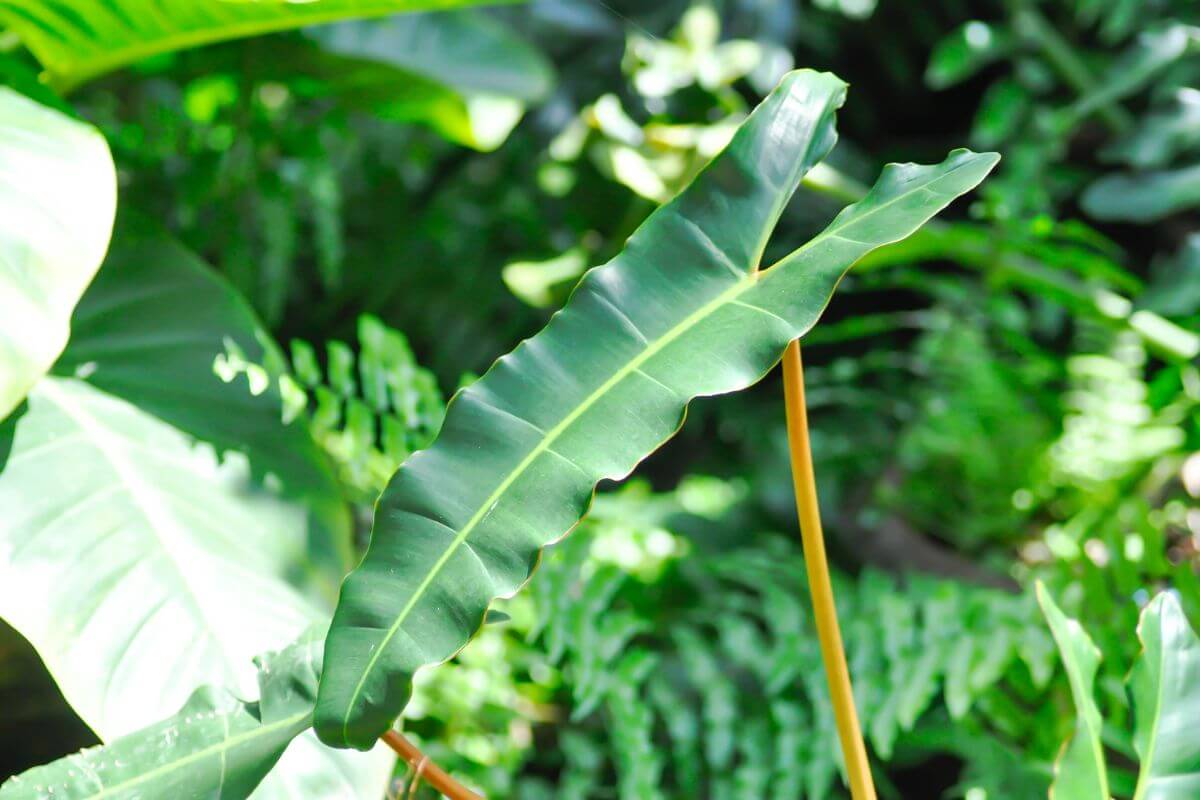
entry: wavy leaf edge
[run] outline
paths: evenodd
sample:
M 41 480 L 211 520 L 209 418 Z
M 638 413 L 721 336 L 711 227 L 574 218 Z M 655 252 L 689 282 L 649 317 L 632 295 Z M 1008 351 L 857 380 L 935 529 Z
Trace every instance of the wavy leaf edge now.
M 774 318 L 770 324 L 787 326 L 788 341 L 804 334 L 813 326 L 830 301 L 833 290 L 852 264 L 867 251 L 905 237 L 952 201 L 982 180 L 1000 158 L 997 154 L 975 154 L 963 148 L 953 152 L 939 165 L 892 164 L 885 167 L 877 182 L 865 199 L 844 209 L 825 230 L 800 248 L 765 270 L 759 271 L 753 267 L 760 259 L 768 237 L 778 217 L 776 212 L 755 250 L 755 255 L 744 276 L 726 253 L 720 249 L 705 231 L 697 227 L 696 231 L 709 248 L 715 249 L 738 278 L 731 286 L 694 310 L 651 344 L 611 375 L 582 402 L 548 431 L 539 429 L 543 437 L 490 493 L 487 499 L 476 508 L 467 522 L 457 530 L 434 516 L 427 516 L 433 523 L 454 532 L 454 537 L 427 572 L 398 613 L 392 614 L 392 622 L 384 634 L 381 644 L 371 646 L 354 688 L 345 704 L 326 695 L 339 689 L 329 690 L 330 674 L 339 670 L 340 663 L 337 640 L 340 628 L 347 631 L 384 631 L 383 627 L 356 624 L 353 618 L 358 610 L 346 608 L 355 602 L 347 599 L 349 589 L 356 577 L 372 560 L 370 548 L 357 570 L 344 581 L 341 599 L 330 636 L 327 640 L 326 663 L 329 667 L 322 679 L 315 722 L 319 738 L 330 746 L 368 748 L 404 708 L 411 689 L 411 678 L 417 670 L 453 658 L 478 632 L 493 601 L 514 595 L 532 578 L 544 548 L 568 535 L 582 518 L 595 495 L 596 486 L 602 479 L 619 479 L 629 474 L 642 461 L 678 432 L 685 420 L 690 402 L 697 398 L 738 391 L 762 379 L 780 359 L 785 342 L 758 368 L 747 366 L 746 371 L 754 370 L 753 374 L 737 376 L 713 391 L 688 389 L 687 393 L 679 392 L 678 418 L 674 425 L 650 447 L 642 450 L 630 467 L 589 477 L 590 487 L 585 498 L 580 498 L 573 522 L 563 533 L 541 541 L 527 567 L 523 578 L 502 592 L 494 585 L 487 590 L 488 597 L 477 618 L 470 622 L 470 631 L 448 654 L 432 656 L 419 651 L 422 662 L 409 672 L 402 669 L 387 670 L 384 674 L 384 700 L 373 708 L 364 689 L 410 614 L 433 584 L 435 579 L 462 545 L 471 545 L 467 539 L 476 527 L 499 503 L 518 478 L 542 455 L 553 451 L 551 444 L 589 409 L 651 358 L 662 352 L 709 315 L 732 304 L 747 306 Z M 767 309 L 738 301 L 738 297 L 773 280 L 783 266 L 806 256 L 820 244 L 828 243 L 841 238 L 844 247 L 861 247 L 863 251 L 849 258 L 820 296 L 819 306 L 805 323 L 794 324 Z M 791 195 L 803 174 L 827 154 L 836 138 L 832 128 L 832 114 L 845 98 L 845 84 L 830 74 L 804 70 L 790 73 L 742 126 L 739 133 L 748 129 L 757 115 L 762 113 L 768 126 L 774 122 L 763 109 L 780 96 L 786 97 L 796 83 L 804 81 L 834 81 L 837 85 L 824 87 L 830 94 L 828 106 L 818 119 L 826 120 L 827 128 L 802 140 L 794 149 L 804 152 L 790 155 L 789 167 L 797 173 L 792 187 L 783 189 L 778 211 Z M 921 191 L 928 191 L 938 199 L 926 206 L 918 204 L 919 210 L 909 209 L 906 213 L 920 220 L 913 224 L 898 222 L 894 226 L 900 231 L 879 242 L 862 242 L 839 234 L 849 225 L 888 206 L 913 197 Z M 447 417 L 468 398 L 485 390 L 476 388 L 505 361 L 547 331 L 564 312 L 578 304 L 577 299 L 624 255 L 634 249 L 638 235 L 635 231 L 624 251 L 611 261 L 589 270 L 562 309 L 555 313 L 542 331 L 521 343 L 509 354 L 496 360 L 481 381 L 456 394 L 447 410 Z M 943 195 L 936 195 L 929 187 L 934 183 L 952 175 L 963 166 L 974 167 L 963 186 Z M 733 147 L 733 142 L 676 199 L 654 212 L 643 224 L 639 232 L 654 224 L 656 218 L 675 206 Z M 399 479 L 413 463 L 411 458 L 398 471 L 376 505 L 377 532 L 386 500 Z M 359 721 L 358 731 L 351 730 L 356 713 L 358 717 L 375 716 L 368 722 Z M 897 196 L 879 203 L 879 197 L 899 188 L 902 192 Z M 564 497 L 561 505 L 576 508 L 576 499 Z M 403 698 L 397 709 L 393 695 L 398 689 Z M 492 577 L 473 547 L 469 547 L 487 574 Z M 762 133 L 766 138 L 777 139 L 787 136 L 786 132 L 775 135 Z M 815 143 L 820 152 L 814 159 L 809 151 Z M 754 177 L 763 180 L 770 164 Z M 619 317 L 632 324 L 620 309 L 614 307 Z M 922 178 L 927 182 L 909 190 L 908 184 L 918 183 Z M 423 453 L 428 453 L 439 445 L 437 441 Z M 391 707 L 380 709 L 388 700 L 392 700 Z M 805 163 L 803 156 L 808 156 L 812 163 Z M 401 508 L 403 513 L 418 513 Z

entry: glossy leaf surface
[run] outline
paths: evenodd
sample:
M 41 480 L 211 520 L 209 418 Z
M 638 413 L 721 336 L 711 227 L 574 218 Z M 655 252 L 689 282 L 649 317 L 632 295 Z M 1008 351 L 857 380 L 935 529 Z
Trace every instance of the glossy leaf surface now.
M 1130 675 L 1129 684 L 1135 712 L 1134 745 L 1141 761 L 1134 800 L 1180 800 L 1200 796 L 1200 738 L 1195 733 L 1200 714 L 1200 641 L 1190 626 L 1175 594 L 1164 592 L 1156 597 L 1143 612 L 1137 631 L 1143 650 Z
M 53 82 L 67 88 L 149 56 L 222 41 L 348 19 L 385 16 L 393 13 L 453 8 L 480 4 L 480 0 L 321 0 L 300 3 L 281 0 L 108 0 L 0 0 L 0 20 L 14 30 L 47 70 Z
M 1050 791 L 1051 800 L 1108 800 L 1110 793 L 1101 737 L 1102 719 L 1094 697 L 1095 681 L 1101 657 L 1100 653 L 1078 622 L 1065 616 L 1042 585 L 1038 584 L 1037 597 L 1056 643 L 1067 675 L 1076 711 L 1075 731 L 1055 763 L 1055 778 Z
M 864 200 L 844 210 L 824 232 L 768 270 L 756 270 L 769 234 L 800 178 L 834 145 L 833 114 L 844 98 L 844 85 L 833 76 L 805 71 L 791 73 L 741 127 L 730 144 L 682 194 L 648 218 L 616 259 L 586 275 L 566 306 L 544 330 L 495 363 L 484 377 L 454 397 L 436 444 L 405 462 L 379 500 L 371 545 L 361 566 L 345 581 L 329 638 L 316 715 L 317 732 L 329 745 L 367 747 L 391 724 L 407 702 L 414 670 L 453 655 L 479 627 L 493 598 L 514 593 L 529 577 L 542 547 L 567 532 L 583 514 L 598 480 L 623 476 L 678 429 L 690 398 L 739 390 L 757 380 L 776 362 L 787 342 L 813 326 L 842 275 L 861 255 L 882 244 L 904 237 L 988 174 L 998 157 L 956 150 L 939 166 L 890 165 Z
M 40 800 L 51 797 L 85 800 L 148 798 L 198 799 L 248 797 L 295 737 L 306 729 L 310 722 L 319 672 L 320 640 L 298 644 L 262 660 L 257 676 L 259 701 L 250 704 L 214 687 L 199 688 L 174 716 L 100 746 L 30 770 L 0 786 L 0 800 Z
M 0 419 L 7 417 L 60 354 L 68 339 L 70 314 L 103 260 L 112 228 L 116 199 L 116 177 L 110 152 L 99 131 L 4 87 L 0 87 L 0 293 L 5 311 L 0 319 Z

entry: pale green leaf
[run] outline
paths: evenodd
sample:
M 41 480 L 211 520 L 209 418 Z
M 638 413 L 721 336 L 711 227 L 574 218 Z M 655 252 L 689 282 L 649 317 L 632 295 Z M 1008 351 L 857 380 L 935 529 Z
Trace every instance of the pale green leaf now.
M 0 517 L 0 614 L 32 643 L 76 713 L 106 742 L 156 722 L 173 712 L 202 684 L 221 686 L 252 700 L 257 693 L 252 657 L 267 649 L 285 646 L 326 613 L 319 583 L 336 581 L 344 565 L 334 541 L 349 535 L 337 488 L 304 426 L 283 426 L 279 398 L 269 384 L 255 396 L 242 378 L 227 384 L 214 374 L 214 360 L 232 348 L 257 359 L 273 349 L 242 300 L 183 249 L 133 231 L 122 237 L 74 317 L 78 333 L 52 375 L 40 380 L 23 409 L 0 426 L 0 504 L 13 511 Z M 377 792 L 386 776 L 387 758 L 350 759 L 319 746 L 310 735 L 300 740 L 260 791 L 263 798 L 309 798 L 316 786 L 331 785 Z
M 281 577 L 304 558 L 303 513 L 252 487 L 245 460 L 229 454 L 221 464 L 210 447 L 192 445 L 187 436 L 135 406 L 76 378 L 46 377 L 30 395 L 26 412 L 10 419 L 0 434 L 11 448 L 0 476 L 0 504 L 9 510 L 0 521 L 0 614 L 32 642 L 77 713 L 103 737 L 124 734 L 158 720 L 203 683 L 217 683 L 247 694 L 253 689 L 252 657 L 263 650 L 285 646 L 320 616 Z
M 123 736 L 106 745 L 91 748 L 16 776 L 0 787 L 0 800 L 44 800 L 51 797 L 67 800 L 132 800 L 136 798 L 169 798 L 176 800 L 247 797 L 273 766 L 290 742 L 310 725 L 319 667 L 321 640 L 298 643 L 280 653 L 263 658 L 257 673 L 257 702 L 246 702 L 212 686 L 198 689 L 174 716 Z M 348 796 L 329 794 L 308 797 Z
M 557 257 L 541 261 L 516 261 L 506 264 L 502 270 L 502 279 L 509 290 L 517 297 L 529 305 L 540 308 L 553 305 L 556 289 L 566 290 L 587 269 L 586 254 L 582 249 L 577 248 L 568 251 Z
M 116 177 L 111 156 L 102 136 L 90 126 L 41 105 L 5 87 L 0 87 L 0 293 L 5 311 L 0 318 L 0 421 L 9 414 L 53 363 L 68 341 L 71 312 L 99 267 L 109 242 L 116 204 Z
M 0 0 L 0 21 L 17 33 L 46 69 L 53 83 L 64 89 L 150 56 L 222 41 L 349 19 L 385 16 L 395 13 L 453 8 L 503 0 L 311 0 L 302 3 L 283 0 L 91 0 Z
M 1077 621 L 1067 618 L 1055 603 L 1041 583 L 1037 587 L 1037 598 L 1057 645 L 1068 679 L 1076 710 L 1075 731 L 1061 752 L 1055 766 L 1055 777 L 1050 792 L 1051 800 L 1108 800 L 1110 796 L 1107 772 L 1101 738 L 1102 720 L 1094 695 L 1096 675 L 1101 658 L 1100 652 Z
M 613 261 L 586 274 L 567 305 L 541 333 L 517 347 L 453 400 L 437 442 L 405 462 L 379 501 L 369 554 L 345 583 L 327 644 L 327 671 L 321 683 L 316 718 L 322 740 L 340 746 L 369 747 L 405 707 L 415 669 L 450 657 L 478 630 L 491 599 L 513 593 L 527 580 L 543 546 L 566 533 L 585 511 L 597 480 L 622 477 L 678 429 L 690 398 L 734 391 L 757 381 L 777 360 L 786 344 L 812 327 L 844 272 L 864 253 L 907 235 L 984 177 L 998 157 L 956 150 L 940 166 L 890 165 L 864 200 L 844 210 L 824 232 L 765 272 L 757 269 L 767 238 L 800 179 L 834 144 L 833 112 L 842 102 L 845 86 L 833 76 L 805 71 L 789 74 L 692 185 L 647 220 Z
M 1166 591 L 1156 597 L 1143 612 L 1137 632 L 1144 649 L 1130 675 L 1129 684 L 1135 712 L 1134 746 L 1140 758 L 1140 768 L 1134 800 L 1186 800 L 1200 796 L 1200 739 L 1196 728 L 1200 715 L 1200 641 L 1190 626 L 1175 594 Z

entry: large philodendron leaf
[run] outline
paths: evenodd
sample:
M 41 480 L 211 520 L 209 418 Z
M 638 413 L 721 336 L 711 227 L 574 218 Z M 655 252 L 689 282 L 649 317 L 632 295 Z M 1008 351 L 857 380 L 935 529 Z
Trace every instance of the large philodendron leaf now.
M 730 144 L 685 191 L 646 220 L 616 259 L 586 275 L 570 300 L 543 331 L 497 361 L 484 377 L 454 397 L 435 445 L 411 457 L 394 477 L 378 503 L 372 542 L 361 566 L 346 579 L 329 637 L 316 714 L 317 732 L 329 745 L 367 747 L 385 731 L 407 703 L 414 671 L 456 653 L 480 625 L 492 599 L 515 592 L 528 578 L 543 546 L 566 533 L 583 514 L 598 480 L 623 476 L 678 429 L 690 398 L 739 390 L 757 380 L 777 361 L 787 343 L 812 327 L 846 269 L 865 252 L 907 235 L 986 175 L 998 158 L 958 150 L 939 166 L 891 165 L 863 201 L 844 210 L 824 232 L 767 271 L 756 271 L 768 236 L 799 179 L 834 145 L 833 114 L 844 98 L 844 85 L 830 74 L 792 72 L 741 127 Z
M 1144 649 L 1130 675 L 1129 684 L 1135 712 L 1134 746 L 1140 758 L 1139 776 L 1133 800 L 1183 800 L 1200 797 L 1200 738 L 1197 734 L 1197 722 L 1200 718 L 1200 641 L 1188 622 L 1174 593 L 1163 592 L 1144 609 L 1137 632 Z
M 247 797 L 276 763 L 289 743 L 310 725 L 319 669 L 321 640 L 301 642 L 260 661 L 257 702 L 246 702 L 212 686 L 198 689 L 174 716 L 96 747 L 25 772 L 0 786 L 0 800 L 121 800 L 137 798 L 170 798 L 176 800 Z M 331 793 L 306 797 L 344 797 L 353 795 Z
M 0 421 L 10 413 L 60 354 L 68 339 L 70 314 L 102 262 L 109 241 L 116 205 L 116 177 L 112 159 L 103 137 L 92 127 L 0 86 L 0 295 L 3 299 L 3 312 L 0 316 Z
M 253 487 L 244 459 L 227 456 L 221 464 L 211 447 L 194 445 L 184 434 L 135 406 L 76 378 L 47 377 L 30 393 L 27 411 L 8 420 L 0 437 L 11 448 L 0 479 L 0 583 L 0 614 L 33 644 L 76 712 L 103 738 L 126 733 L 162 718 L 164 710 L 177 707 L 199 684 L 213 682 L 247 694 L 254 688 L 250 660 L 261 650 L 285 646 L 318 618 L 318 613 L 282 578 L 304 553 L 304 513 Z
M 115 397 L 119 397 L 195 439 L 212 444 L 219 452 L 238 451 L 247 456 L 257 481 L 268 477 L 284 497 L 301 501 L 312 516 L 307 553 L 317 568 L 312 575 L 331 601 L 341 576 L 353 565 L 349 514 L 328 461 L 303 423 L 282 424 L 278 381 L 262 375 L 249 389 L 244 378 L 228 383 L 214 373 L 214 360 L 229 355 L 256 364 L 283 364 L 283 358 L 245 299 L 194 254 L 142 218 L 122 213 L 110 256 L 72 318 L 73 340 L 52 371 L 64 377 L 85 376 L 88 383 Z
M 1094 684 L 1101 656 L 1090 638 L 1077 621 L 1066 617 L 1040 582 L 1037 586 L 1037 598 L 1057 645 L 1068 679 L 1076 711 L 1076 730 L 1055 763 L 1055 777 L 1050 792 L 1051 800 L 1108 800 L 1110 796 L 1107 772 L 1101 738 L 1102 720 L 1094 695 Z
M 65 89 L 152 55 L 233 39 L 349 19 L 385 16 L 393 13 L 454 8 L 506 0 L 309 0 L 300 3 L 287 0 L 67 0 L 0 0 L 0 21 L 16 32 L 45 68 L 52 82 Z
M 0 615 L 30 641 L 78 715 L 106 742 L 156 722 L 177 710 L 198 686 L 211 683 L 252 699 L 256 690 L 252 658 L 267 649 L 283 647 L 325 614 L 321 583 L 341 575 L 348 520 L 335 483 L 303 424 L 283 425 L 275 382 L 266 380 L 255 395 L 241 378 L 229 384 L 214 375 L 214 360 L 232 347 L 257 360 L 273 348 L 240 298 L 184 249 L 121 224 L 112 255 L 76 311 L 74 338 L 52 374 L 39 381 L 24 408 L 0 425 Z M 381 789 L 387 764 L 374 759 L 349 760 L 302 737 L 261 790 L 264 798 L 311 797 L 313 787 L 332 781 L 367 792 Z

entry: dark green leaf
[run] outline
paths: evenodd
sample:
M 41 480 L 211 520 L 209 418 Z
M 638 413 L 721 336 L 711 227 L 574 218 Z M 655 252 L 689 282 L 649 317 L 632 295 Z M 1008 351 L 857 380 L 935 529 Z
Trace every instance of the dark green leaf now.
M 987 22 L 974 20 L 967 23 L 944 38 L 935 46 L 925 73 L 925 83 L 933 89 L 944 89 L 967 79 L 989 64 L 1008 55 L 1013 45 L 1012 36 L 1005 30 Z
M 488 374 L 455 396 L 436 444 L 406 461 L 380 499 L 372 542 L 362 565 L 346 580 L 327 644 L 328 671 L 322 681 L 316 721 L 323 741 L 340 746 L 369 747 L 405 707 L 415 669 L 450 657 L 477 630 L 493 597 L 514 593 L 527 579 L 543 546 L 568 531 L 583 514 L 598 479 L 621 477 L 676 431 L 690 398 L 733 391 L 753 383 L 775 363 L 786 344 L 812 327 L 846 269 L 874 247 L 902 238 L 983 179 L 998 157 L 955 150 L 940 166 L 890 165 L 864 200 L 842 211 L 824 232 L 765 272 L 756 271 L 770 231 L 801 177 L 833 145 L 832 113 L 843 99 L 843 84 L 831 75 L 799 72 L 790 74 L 739 130 L 732 142 L 681 195 L 650 217 L 615 260 L 587 274 L 563 311 L 540 333 L 497 362 Z

